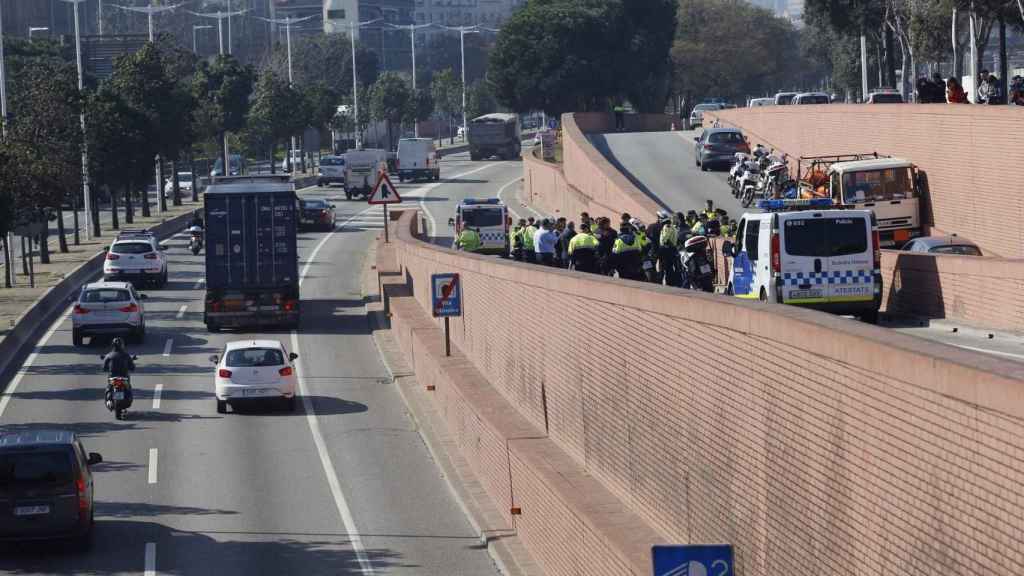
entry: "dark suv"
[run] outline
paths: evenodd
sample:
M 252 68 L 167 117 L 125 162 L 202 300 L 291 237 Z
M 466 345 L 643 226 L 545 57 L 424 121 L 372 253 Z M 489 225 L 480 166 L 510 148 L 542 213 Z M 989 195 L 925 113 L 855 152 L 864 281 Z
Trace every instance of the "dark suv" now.
M 35 430 L 0 434 L 0 540 L 22 540 L 72 538 L 84 547 L 89 546 L 94 520 L 94 485 L 90 466 L 103 461 L 98 453 L 87 453 L 76 434 L 66 430 Z

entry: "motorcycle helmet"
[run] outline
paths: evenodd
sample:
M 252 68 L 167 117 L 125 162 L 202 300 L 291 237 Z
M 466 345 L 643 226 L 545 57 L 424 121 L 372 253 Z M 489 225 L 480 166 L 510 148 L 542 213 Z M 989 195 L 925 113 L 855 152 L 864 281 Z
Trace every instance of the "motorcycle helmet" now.
M 124 344 L 123 340 L 119 337 L 115 337 L 112 341 L 112 347 L 116 350 L 120 351 L 124 349 Z
M 689 253 L 694 253 L 705 249 L 708 241 L 706 236 L 701 235 L 697 235 L 686 240 L 684 244 L 684 250 Z
M 659 222 L 665 222 L 671 219 L 671 214 L 667 211 L 662 209 L 657 211 L 657 217 Z

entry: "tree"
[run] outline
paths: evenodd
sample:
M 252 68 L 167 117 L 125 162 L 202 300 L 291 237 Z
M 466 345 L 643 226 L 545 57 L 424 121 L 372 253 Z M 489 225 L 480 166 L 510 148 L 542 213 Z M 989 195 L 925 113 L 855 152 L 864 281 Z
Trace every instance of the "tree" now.
M 274 171 L 274 155 L 278 143 L 301 130 L 307 125 L 309 114 L 300 94 L 270 70 L 264 70 L 259 76 L 253 92 L 252 102 L 247 122 L 247 128 L 243 134 L 243 140 L 250 149 L 268 151 L 271 160 L 272 172 Z
M 309 117 L 309 125 L 321 130 L 328 128 L 332 119 L 337 112 L 341 96 L 324 82 L 318 82 L 304 86 L 300 89 Z
M 413 94 L 407 81 L 401 76 L 393 72 L 383 72 L 378 78 L 370 90 L 369 99 L 370 116 L 374 119 L 387 122 L 388 148 L 392 148 L 394 143 L 393 132 L 394 125 L 399 124 L 408 116 L 408 111 L 413 99 Z
M 415 124 L 429 119 L 434 109 L 434 104 L 431 91 L 428 89 L 417 88 L 416 93 L 410 93 L 409 103 L 403 121 L 410 124 Z
M 471 85 L 467 88 L 466 103 L 466 114 L 468 118 L 473 118 L 498 111 L 498 107 L 490 88 L 484 80 Z
M 96 187 L 110 191 L 112 226 L 115 230 L 119 227 L 117 193 L 123 194 L 125 199 L 126 223 L 133 223 L 131 193 L 135 184 L 146 181 L 152 169 L 152 165 L 145 127 L 146 119 L 143 114 L 123 100 L 120 95 L 107 85 L 90 95 L 86 103 L 86 138 L 88 142 L 91 180 Z
M 621 51 L 616 51 L 617 60 L 613 67 L 622 73 L 618 95 L 625 96 L 638 111 L 649 113 L 662 113 L 664 109 L 670 86 L 672 65 L 670 54 L 677 28 L 677 16 L 678 0 L 627 0 L 622 3 L 621 12 L 623 17 L 618 21 L 620 29 L 616 38 L 622 38 Z M 755 32 L 762 29 L 758 26 L 754 26 Z
M 425 49 L 417 50 L 418 82 L 432 81 L 433 77 L 446 70 L 456 70 L 461 83 L 462 49 L 460 42 L 460 35 L 456 33 L 441 32 L 428 36 Z M 494 47 L 495 40 L 493 34 L 465 34 L 465 77 L 469 83 L 482 79 L 486 76 L 490 55 Z
M 347 34 L 322 34 L 292 39 L 292 75 L 295 86 L 304 86 L 322 83 L 338 96 L 351 96 L 352 88 L 352 70 L 351 41 Z M 376 53 L 356 43 L 356 66 L 359 83 L 369 85 L 377 80 L 379 65 Z M 288 78 L 288 63 L 286 46 L 280 43 L 275 45 L 273 53 L 268 66 L 281 78 Z
M 192 93 L 197 106 L 193 116 L 195 134 L 198 139 L 207 141 L 216 140 L 224 166 L 230 166 L 226 148 L 223 145 L 227 133 L 240 131 L 245 125 L 249 110 L 251 95 L 253 91 L 254 73 L 252 67 L 243 65 L 229 55 L 220 55 L 212 63 L 200 62 L 192 81 Z
M 462 81 L 456 77 L 452 69 L 449 68 L 434 74 L 431 83 L 431 94 L 436 112 L 447 120 L 450 126 L 454 119 L 461 114 L 462 108 L 461 98 L 462 92 Z M 453 140 L 455 132 L 451 132 Z

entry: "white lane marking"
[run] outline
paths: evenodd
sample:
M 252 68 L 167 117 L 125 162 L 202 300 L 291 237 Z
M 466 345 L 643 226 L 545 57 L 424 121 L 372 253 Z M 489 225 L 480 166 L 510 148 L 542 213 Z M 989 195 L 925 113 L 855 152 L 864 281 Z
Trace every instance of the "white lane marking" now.
M 156 576 L 156 542 L 147 542 L 145 546 L 144 572 L 144 576 Z
M 162 355 L 167 358 L 170 354 L 173 344 L 173 338 L 167 338 Z
M 177 319 L 182 319 L 184 315 L 187 310 L 188 306 L 187 304 L 181 306 L 176 316 Z
M 1020 359 L 1024 361 L 1024 355 L 990 349 L 969 346 L 958 344 L 951 344 L 961 348 L 984 353 Z
M 196 281 L 196 282 L 193 288 L 197 290 L 201 288 L 205 281 L 205 279 L 201 278 Z
M 363 574 L 373 574 L 374 570 L 363 545 L 353 517 L 319 426 L 319 422 L 305 383 L 301 366 L 303 357 L 299 349 L 298 332 L 293 330 L 291 334 L 291 345 L 294 353 L 299 354 L 297 361 L 297 381 L 307 422 L 333 498 L 337 509 L 342 520 L 351 545 Z M 301 285 L 318 253 L 328 240 L 334 235 L 335 230 L 324 236 L 315 247 L 301 270 L 299 282 Z M 341 224 L 337 229 L 341 229 L 367 211 L 375 209 L 375 205 L 353 216 Z
M 522 215 L 514 208 L 512 204 L 504 200 L 503 197 L 504 192 L 511 186 L 521 181 L 523 178 L 520 176 L 502 186 L 499 190 L 497 196 L 499 200 L 508 206 L 510 212 L 514 215 L 516 219 L 522 218 Z
M 160 408 L 162 392 L 164 385 L 162 384 L 157 384 L 154 389 L 152 407 L 155 410 Z
M 429 221 L 429 227 L 428 236 L 432 237 L 435 235 L 437 226 L 435 218 L 425 204 L 426 194 L 431 190 L 447 183 L 440 181 L 433 183 L 424 185 L 417 188 L 407 196 L 411 199 L 419 199 L 418 205 Z M 489 163 L 479 167 L 456 175 L 446 180 L 452 180 L 475 173 L 497 165 L 500 163 Z M 422 196 L 418 195 L 422 192 Z
M 156 484 L 158 475 L 158 448 L 151 448 L 149 451 L 148 482 L 150 484 Z
M 31 368 L 38 356 L 38 350 L 45 346 L 62 323 L 70 316 L 72 309 L 70 308 L 61 317 L 56 320 L 40 341 L 32 353 L 30 353 L 22 367 L 15 375 L 0 398 L 0 417 L 1 419 L 9 403 L 12 396 L 16 391 L 27 370 Z

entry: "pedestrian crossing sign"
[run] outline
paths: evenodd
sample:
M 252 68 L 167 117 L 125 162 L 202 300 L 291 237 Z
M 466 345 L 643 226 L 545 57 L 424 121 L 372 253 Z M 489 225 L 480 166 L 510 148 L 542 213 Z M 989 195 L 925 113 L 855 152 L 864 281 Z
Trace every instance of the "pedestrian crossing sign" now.
M 380 170 L 377 182 L 371 194 L 367 200 L 369 204 L 395 204 L 403 202 L 396 189 L 390 180 L 385 170 Z

